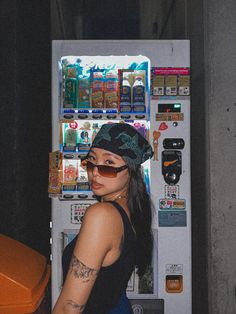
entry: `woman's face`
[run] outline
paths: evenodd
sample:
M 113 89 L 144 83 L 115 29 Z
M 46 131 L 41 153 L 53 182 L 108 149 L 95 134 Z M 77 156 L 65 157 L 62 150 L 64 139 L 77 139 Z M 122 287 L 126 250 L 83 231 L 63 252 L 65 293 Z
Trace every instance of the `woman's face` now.
M 127 168 L 117 173 L 116 177 L 112 178 L 104 176 L 100 174 L 97 167 L 93 167 L 95 168 L 88 170 L 88 177 L 91 188 L 95 195 L 102 197 L 104 200 L 113 199 L 119 195 L 123 192 L 127 191 L 128 186 L 129 182 L 129 172 Z M 97 148 L 92 148 L 89 153 L 88 157 L 88 161 L 96 165 L 100 165 L 111 166 L 117 168 L 125 165 L 123 158 L 118 155 L 103 149 Z

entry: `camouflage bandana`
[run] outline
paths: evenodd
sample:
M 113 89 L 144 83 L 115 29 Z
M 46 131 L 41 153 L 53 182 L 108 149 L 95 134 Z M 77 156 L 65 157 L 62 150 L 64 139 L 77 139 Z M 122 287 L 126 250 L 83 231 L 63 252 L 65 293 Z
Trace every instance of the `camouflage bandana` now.
M 114 153 L 120 156 L 129 164 L 139 165 L 141 164 L 153 156 L 153 151 L 151 146 L 148 142 L 135 128 L 128 124 L 124 123 L 114 123 L 110 124 L 104 124 L 96 136 L 92 144 L 91 148 L 100 148 Z

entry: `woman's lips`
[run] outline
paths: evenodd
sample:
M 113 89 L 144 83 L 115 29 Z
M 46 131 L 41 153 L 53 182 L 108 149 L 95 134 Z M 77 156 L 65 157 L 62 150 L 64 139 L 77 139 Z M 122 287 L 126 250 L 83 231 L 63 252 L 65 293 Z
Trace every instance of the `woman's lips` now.
M 92 182 L 91 184 L 91 188 L 94 189 L 99 189 L 103 187 L 103 185 L 96 182 Z

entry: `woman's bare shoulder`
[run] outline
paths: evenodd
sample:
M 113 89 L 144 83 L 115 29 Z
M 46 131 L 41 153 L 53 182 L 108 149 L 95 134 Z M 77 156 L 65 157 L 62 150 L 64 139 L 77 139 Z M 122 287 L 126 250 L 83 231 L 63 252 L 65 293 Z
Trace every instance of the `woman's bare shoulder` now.
M 111 228 L 115 224 L 120 224 L 120 216 L 117 210 L 111 203 L 107 202 L 100 202 L 94 204 L 87 208 L 83 220 L 83 225 L 87 225 L 89 224 L 90 226 L 94 224 L 98 225 L 98 224 L 102 225 L 107 228 Z
M 122 232 L 122 222 L 117 211 L 112 204 L 103 202 L 105 203 L 97 203 L 92 205 L 87 209 L 85 213 L 80 231 L 80 236 L 78 237 L 77 244 L 78 249 L 80 249 L 80 254 L 82 254 L 81 248 L 85 251 L 90 247 L 98 247 L 106 253 L 113 246 L 114 238 L 119 237 Z
M 85 215 L 91 217 L 91 215 L 97 215 L 101 216 L 102 215 L 113 215 L 118 212 L 117 211 L 111 203 L 107 202 L 100 202 L 93 204 L 87 208 Z

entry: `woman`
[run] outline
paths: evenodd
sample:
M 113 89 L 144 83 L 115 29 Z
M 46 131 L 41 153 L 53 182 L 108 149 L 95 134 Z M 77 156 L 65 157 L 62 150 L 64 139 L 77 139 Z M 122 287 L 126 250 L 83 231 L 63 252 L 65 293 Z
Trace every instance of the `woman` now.
M 135 128 L 125 123 L 104 124 L 96 136 L 86 159 L 86 165 L 91 189 L 100 201 L 87 209 L 83 221 L 79 235 L 66 248 L 63 254 L 63 271 L 66 277 L 62 291 L 53 310 L 53 314 L 77 314 L 81 313 L 88 314 L 131 314 L 132 310 L 125 293 L 128 281 L 136 265 L 138 274 L 142 276 L 151 260 L 152 246 L 151 219 L 151 203 L 143 179 L 140 165 L 154 154 L 150 145 Z

